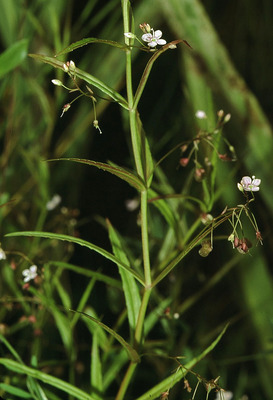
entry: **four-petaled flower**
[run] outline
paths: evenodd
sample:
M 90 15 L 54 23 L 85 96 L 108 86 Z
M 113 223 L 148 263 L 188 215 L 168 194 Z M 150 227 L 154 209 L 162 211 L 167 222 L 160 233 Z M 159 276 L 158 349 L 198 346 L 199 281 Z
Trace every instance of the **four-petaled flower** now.
M 146 33 L 142 35 L 142 40 L 148 43 L 148 46 L 153 48 L 157 46 L 158 45 L 165 45 L 167 40 L 161 39 L 162 33 L 160 30 L 153 31 L 155 30 L 153 29 L 152 28 L 150 33 Z
M 22 271 L 22 275 L 24 276 L 24 282 L 29 282 L 31 280 L 36 278 L 37 276 L 37 266 L 35 265 L 31 265 L 29 269 L 26 269 Z
M 251 179 L 249 176 L 244 176 L 241 181 L 241 182 L 237 184 L 238 189 L 243 192 L 244 191 L 250 191 L 255 192 L 260 190 L 259 186 L 261 182 L 261 179 L 254 178 L 256 177 L 254 176 L 253 175 Z

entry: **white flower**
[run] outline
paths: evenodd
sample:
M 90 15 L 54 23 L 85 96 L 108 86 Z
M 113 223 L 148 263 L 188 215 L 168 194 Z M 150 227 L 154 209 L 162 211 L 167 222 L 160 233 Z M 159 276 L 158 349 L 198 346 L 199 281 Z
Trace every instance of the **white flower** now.
M 157 46 L 158 45 L 162 45 L 166 44 L 166 40 L 162 39 L 161 40 L 162 32 L 159 30 L 154 31 L 152 28 L 150 33 L 146 33 L 142 35 L 142 40 L 148 43 L 148 46 L 153 48 Z
M 226 391 L 222 390 L 218 392 L 217 391 L 216 399 L 214 400 L 231 400 L 233 397 L 233 393 L 230 391 Z
M 54 209 L 60 204 L 61 200 L 61 196 L 57 194 L 54 194 L 54 195 L 51 200 L 46 203 L 46 208 L 49 212 L 50 211 Z
M 29 269 L 26 269 L 22 271 L 22 275 L 24 276 L 24 282 L 29 282 L 31 280 L 36 278 L 37 274 L 37 267 L 36 265 L 32 265 Z
M 0 247 L 0 260 L 5 260 L 6 259 L 6 255 L 3 249 Z
M 201 119 L 206 119 L 207 117 L 206 113 L 202 110 L 198 110 L 195 114 L 196 118 Z
M 249 176 L 244 176 L 239 184 L 238 182 L 237 185 L 237 186 L 240 191 L 250 191 L 255 192 L 260 190 L 259 186 L 261 182 L 261 179 L 256 179 L 253 175 L 251 179 Z
M 134 198 L 132 199 L 128 199 L 125 201 L 125 205 L 127 210 L 133 212 L 131 211 L 135 211 L 139 206 L 139 200 L 138 198 Z

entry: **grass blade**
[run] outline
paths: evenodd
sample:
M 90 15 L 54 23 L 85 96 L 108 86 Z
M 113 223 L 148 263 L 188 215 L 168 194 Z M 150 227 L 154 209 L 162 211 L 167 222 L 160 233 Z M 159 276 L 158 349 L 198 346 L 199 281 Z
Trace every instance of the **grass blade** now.
M 141 301 L 138 288 L 136 283 L 134 277 L 126 271 L 119 267 L 120 276 L 121 275 L 128 315 L 129 325 L 134 332 L 138 318 Z M 122 248 L 122 244 L 119 237 L 117 233 L 109 221 L 107 221 L 109 236 L 115 256 L 122 262 L 127 265 L 129 264 L 128 259 L 125 253 Z
M 47 232 L 24 231 L 22 232 L 16 232 L 5 235 L 7 237 L 17 237 L 22 236 L 37 237 L 50 239 L 66 241 L 86 247 L 100 254 L 109 260 L 115 263 L 127 271 L 132 275 L 144 286 L 144 282 L 142 277 L 135 271 L 127 265 L 123 263 L 113 255 L 104 249 L 89 242 L 78 238 L 67 235 L 58 234 Z
M 18 41 L 12 45 L 0 55 L 0 78 L 1 78 L 6 74 L 18 66 L 23 62 L 27 55 L 28 41 L 27 39 L 23 39 L 19 41 Z
M 84 71 L 83 71 L 76 67 L 75 71 L 75 75 L 79 78 L 85 81 L 91 85 L 102 91 L 103 93 L 107 95 L 126 109 L 128 109 L 128 105 L 126 100 L 116 91 L 98 79 Z M 54 58 L 46 56 L 39 54 L 29 54 L 29 56 L 38 60 L 45 63 L 52 65 L 53 67 L 61 69 L 63 72 L 63 62 L 58 61 Z
M 190 369 L 208 355 L 215 347 L 219 342 L 226 331 L 228 325 L 226 325 L 222 331 L 214 341 L 198 356 L 194 358 L 189 362 L 185 364 L 185 368 L 180 368 L 176 370 L 173 374 L 168 377 L 141 396 L 135 400 L 148 400 L 146 399 L 152 400 L 158 398 L 165 391 L 170 389 L 186 375 L 186 369 Z
M 70 158 L 62 158 L 58 159 L 51 159 L 47 161 L 71 161 L 88 165 L 93 166 L 104 171 L 106 171 L 116 176 L 130 184 L 133 187 L 139 191 L 144 190 L 145 190 L 145 185 L 141 178 L 130 171 L 121 167 L 107 164 L 106 163 L 98 162 L 86 159 Z
M 122 50 L 126 50 L 128 47 L 125 45 L 118 42 L 109 40 L 93 38 L 85 38 L 83 39 L 78 41 L 68 46 L 67 47 L 56 54 L 55 57 L 58 57 L 64 54 L 69 53 L 79 48 L 89 44 L 93 44 L 97 43 L 102 44 L 106 44 L 111 46 L 116 47 Z
M 24 374 L 31 377 L 35 378 L 60 390 L 80 400 L 97 400 L 85 392 L 70 384 L 58 378 L 52 376 L 40 371 L 21 364 L 13 360 L 8 359 L 4 358 L 0 358 L 0 364 L 1 364 L 8 369 L 20 374 Z
M 113 330 L 98 320 L 83 312 L 76 311 L 74 310 L 69 310 L 76 313 L 79 313 L 85 317 L 86 317 L 101 327 L 106 331 L 112 335 L 125 349 L 127 351 L 128 357 L 133 363 L 137 363 L 140 362 L 140 358 L 138 354 L 134 348 L 128 343 L 118 334 Z

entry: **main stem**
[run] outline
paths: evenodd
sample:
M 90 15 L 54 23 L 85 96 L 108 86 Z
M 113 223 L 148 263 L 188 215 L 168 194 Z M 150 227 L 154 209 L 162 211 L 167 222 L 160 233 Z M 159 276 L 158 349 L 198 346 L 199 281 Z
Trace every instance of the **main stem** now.
M 145 283 L 145 288 L 142 299 L 137 322 L 136 325 L 134 339 L 134 344 L 136 348 L 139 348 L 142 343 L 143 337 L 143 330 L 146 312 L 151 292 L 151 276 L 149 251 L 148 218 L 147 212 L 148 204 L 148 189 L 146 189 L 141 192 L 141 226 L 142 248 Z M 142 145 L 140 126 L 138 123 L 136 106 L 134 108 L 134 98 L 132 82 L 132 64 L 131 49 L 129 46 L 126 52 L 126 78 L 127 94 L 129 109 L 129 116 L 131 137 L 132 147 L 136 169 L 139 176 L 146 182 L 145 161 L 142 156 Z M 123 400 L 126 392 L 136 368 L 137 364 L 131 362 L 129 365 L 118 392 L 115 400 Z M 122 0 L 122 5 L 124 25 L 124 32 L 131 32 L 130 5 L 129 0 Z M 130 45 L 131 39 L 125 38 L 126 45 Z

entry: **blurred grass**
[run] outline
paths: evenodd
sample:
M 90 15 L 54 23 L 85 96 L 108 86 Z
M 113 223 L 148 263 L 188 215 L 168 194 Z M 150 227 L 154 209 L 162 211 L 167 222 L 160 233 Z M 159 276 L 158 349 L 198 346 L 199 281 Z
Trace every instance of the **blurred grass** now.
M 246 13 L 242 13 L 242 4 L 233 1 L 222 14 L 212 1 L 201 2 L 196 0 L 146 0 L 133 2 L 136 30 L 139 23 L 146 21 L 157 29 L 162 29 L 167 40 L 182 38 L 191 44 L 193 52 L 184 47 L 162 56 L 152 71 L 151 84 L 147 85 L 140 108 L 146 130 L 155 154 L 159 158 L 177 143 L 194 136 L 198 127 L 193 114 L 198 108 L 205 109 L 211 122 L 217 110 L 222 108 L 233 115 L 227 137 L 235 147 L 240 161 L 234 165 L 217 163 L 217 180 L 222 201 L 215 206 L 216 210 L 242 202 L 241 194 L 236 192 L 236 182 L 244 175 L 255 175 L 262 179 L 261 191 L 256 196 L 255 213 L 266 233 L 263 247 L 253 249 L 253 256 L 234 257 L 228 242 L 223 246 L 217 241 L 207 263 L 194 254 L 177 269 L 164 286 L 155 292 L 149 319 L 151 337 L 162 340 L 170 353 L 190 356 L 210 341 L 212 335 L 229 319 L 234 321 L 220 350 L 200 369 L 205 376 L 222 374 L 222 384 L 240 396 L 244 393 L 251 394 L 251 398 L 273 399 L 272 376 L 272 267 L 270 250 L 272 246 L 272 152 L 273 148 L 272 129 L 260 104 L 264 87 L 271 78 L 260 72 L 266 59 L 262 52 L 269 54 L 267 35 L 272 25 L 272 3 L 268 0 L 259 7 L 258 1 L 245 4 Z M 0 197 L 1 204 L 13 198 L 14 202 L 0 209 L 1 243 L 9 251 L 20 250 L 42 265 L 47 259 L 69 261 L 73 248 L 37 241 L 2 239 L 5 233 L 18 230 L 46 229 L 62 233 L 86 233 L 97 240 L 102 240 L 94 227 L 83 229 L 96 207 L 119 223 L 128 234 L 135 231 L 135 218 L 128 214 L 122 226 L 121 202 L 133 195 L 127 189 L 114 201 L 115 186 L 101 176 L 109 187 L 96 204 L 95 172 L 90 175 L 72 165 L 48 165 L 43 159 L 64 156 L 96 158 L 100 161 L 110 158 L 122 165 L 131 164 L 125 144 L 128 139 L 126 120 L 115 105 L 99 100 L 97 106 L 98 118 L 103 130 L 101 138 L 92 127 L 93 116 L 91 104 L 81 100 L 60 120 L 62 106 L 73 98 L 62 89 L 54 87 L 49 80 L 54 78 L 63 79 L 62 73 L 23 57 L 20 66 L 10 60 L 1 79 L 1 125 L 0 129 L 1 157 Z M 9 49 L 25 40 L 29 43 L 29 52 L 52 56 L 72 42 L 90 36 L 123 41 L 120 1 L 112 0 L 104 4 L 95 0 L 87 2 L 40 0 L 36 2 L 1 0 L 0 29 L 2 50 Z M 14 252 L 8 256 L 17 264 L 17 271 L 10 270 L 8 262 L 1 271 L 0 293 L 4 304 L 7 295 L 22 300 L 22 310 L 1 307 L 0 319 L 6 322 L 18 352 L 28 359 L 25 346 L 30 327 L 20 324 L 19 316 L 35 312 L 22 290 L 19 275 L 25 264 Z M 79 67 L 96 76 L 117 90 L 124 91 L 124 54 L 107 46 L 92 45 L 69 55 Z M 48 356 L 43 350 L 39 336 L 35 338 L 32 350 L 41 363 L 59 358 L 61 337 L 68 350 L 72 337 L 66 337 L 64 326 L 70 319 L 53 305 L 40 314 L 36 327 L 49 331 Z M 89 304 L 88 295 L 101 296 L 101 285 L 96 292 L 97 281 L 82 293 L 82 284 L 74 287 L 69 274 L 57 275 L 51 287 L 50 269 L 47 278 L 47 294 L 57 304 Z M 176 244 L 173 231 L 166 234 L 167 226 L 157 212 L 150 209 L 153 259 L 165 262 L 172 257 Z M 93 343 L 93 361 L 98 358 L 98 346 L 106 352 L 101 362 L 106 362 L 106 386 L 112 394 L 117 370 L 111 360 L 118 359 L 121 370 L 126 361 L 126 355 L 114 348 L 110 352 L 108 340 L 85 321 L 79 327 L 86 326 L 98 338 Z M 185 174 L 177 168 L 180 155 L 164 162 L 156 177 L 159 189 L 171 193 L 180 193 Z M 174 365 L 157 360 L 145 363 L 147 375 L 141 382 L 151 388 L 154 377 L 151 371 L 151 364 L 158 378 L 164 379 Z M 90 350 L 89 336 L 78 333 L 79 338 L 69 360 L 71 373 L 76 356 L 85 363 Z M 109 279 L 105 297 L 99 307 L 97 313 L 107 313 L 120 303 L 121 290 L 112 288 Z M 181 232 L 186 233 L 190 223 L 184 216 L 187 209 L 194 214 L 197 208 L 169 200 L 170 205 L 181 218 Z M 65 214 L 59 210 L 51 213 L 45 210 L 46 203 L 55 192 L 60 192 L 68 209 Z M 248 59 L 251 71 L 247 77 L 249 84 L 257 77 L 256 98 L 234 66 L 238 64 L 243 72 L 244 56 Z M 136 76 L 140 76 L 148 56 L 134 52 Z M 165 318 L 164 311 L 169 304 L 172 312 L 179 311 L 183 314 L 177 322 Z M 89 268 L 101 266 L 101 262 L 88 259 L 82 263 Z M 234 29 L 226 34 L 227 20 L 235 18 Z M 231 47 L 226 49 L 218 36 L 215 26 Z M 251 45 L 247 46 L 243 26 L 251 35 Z M 82 214 L 79 224 L 73 225 L 78 207 Z M 181 397 L 181 388 L 171 392 L 172 399 Z M 127 240 L 134 243 L 133 252 L 137 250 L 135 235 Z M 249 362 L 236 362 L 236 356 L 248 358 Z M 88 344 L 84 349 L 79 341 L 88 337 Z M 114 311 L 110 319 L 120 321 Z M 51 371 L 53 375 L 59 373 L 53 364 Z M 90 186 L 91 196 L 85 185 L 88 179 Z M 116 324 L 122 328 L 122 320 Z

